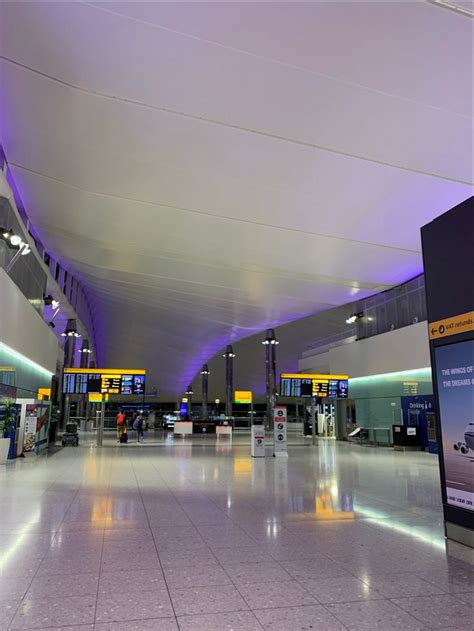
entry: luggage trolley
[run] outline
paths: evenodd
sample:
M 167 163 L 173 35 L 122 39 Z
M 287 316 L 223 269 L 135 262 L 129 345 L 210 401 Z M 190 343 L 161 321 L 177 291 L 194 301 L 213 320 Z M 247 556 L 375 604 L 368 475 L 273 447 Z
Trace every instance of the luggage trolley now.
M 66 425 L 65 432 L 62 438 L 62 446 L 79 446 L 79 438 L 78 427 L 76 423 L 67 423 Z

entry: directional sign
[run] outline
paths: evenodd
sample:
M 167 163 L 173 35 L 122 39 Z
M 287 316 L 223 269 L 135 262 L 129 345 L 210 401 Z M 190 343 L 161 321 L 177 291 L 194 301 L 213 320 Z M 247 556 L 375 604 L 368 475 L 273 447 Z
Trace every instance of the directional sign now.
M 429 323 L 429 338 L 432 340 L 446 337 L 469 331 L 474 331 L 474 311 L 472 311 L 432 323 Z
M 235 403 L 240 404 L 251 404 L 252 402 L 252 395 L 253 397 L 252 391 L 242 391 L 236 390 L 238 391 L 235 391 L 234 399 Z
M 287 410 L 286 406 L 275 406 L 273 415 L 274 425 L 274 456 L 287 456 Z

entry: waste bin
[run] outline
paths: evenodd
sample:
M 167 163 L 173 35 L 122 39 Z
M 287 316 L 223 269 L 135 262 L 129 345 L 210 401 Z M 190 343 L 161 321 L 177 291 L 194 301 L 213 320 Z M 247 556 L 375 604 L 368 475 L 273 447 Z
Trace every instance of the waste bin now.
M 421 450 L 421 443 L 419 427 L 415 426 L 392 425 L 394 449 L 397 450 Z

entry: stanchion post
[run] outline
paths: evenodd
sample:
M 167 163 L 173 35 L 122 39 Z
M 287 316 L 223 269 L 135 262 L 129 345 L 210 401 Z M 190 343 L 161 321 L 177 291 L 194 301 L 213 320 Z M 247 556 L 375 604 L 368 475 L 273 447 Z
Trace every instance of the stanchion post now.
M 98 447 L 102 447 L 103 441 L 103 433 L 105 421 L 105 401 L 103 400 L 102 399 L 99 420 L 99 422 L 97 428 L 97 445 Z
M 316 445 L 316 398 L 312 396 L 311 401 L 311 412 L 312 432 L 312 445 Z

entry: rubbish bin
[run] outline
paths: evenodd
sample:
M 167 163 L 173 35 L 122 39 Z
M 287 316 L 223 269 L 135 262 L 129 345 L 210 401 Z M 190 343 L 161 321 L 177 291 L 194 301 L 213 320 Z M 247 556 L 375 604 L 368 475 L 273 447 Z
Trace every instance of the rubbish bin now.
M 421 450 L 421 443 L 419 427 L 415 426 L 393 425 L 392 428 L 393 436 L 394 450 Z

